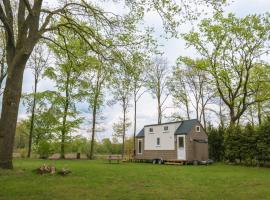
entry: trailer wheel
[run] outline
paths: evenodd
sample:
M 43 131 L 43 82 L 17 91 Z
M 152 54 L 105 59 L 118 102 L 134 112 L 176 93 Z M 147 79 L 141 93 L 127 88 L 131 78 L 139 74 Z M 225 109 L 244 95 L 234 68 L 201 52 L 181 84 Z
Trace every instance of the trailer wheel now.
M 198 165 L 199 164 L 197 160 L 194 160 L 193 163 L 193 165 Z
M 161 159 L 159 159 L 158 162 L 158 164 L 163 164 L 163 160 Z

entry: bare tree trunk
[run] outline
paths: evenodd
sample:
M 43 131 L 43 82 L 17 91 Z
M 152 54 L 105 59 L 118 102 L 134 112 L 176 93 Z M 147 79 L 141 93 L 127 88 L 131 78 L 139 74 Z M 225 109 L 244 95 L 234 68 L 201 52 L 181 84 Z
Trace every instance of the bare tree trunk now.
M 259 101 L 257 104 L 257 110 L 258 122 L 260 126 L 262 123 L 262 119 L 261 108 L 261 104 Z
M 66 127 L 67 115 L 69 107 L 69 86 L 70 76 L 70 72 L 68 72 L 67 75 L 66 83 L 65 94 L 65 103 L 63 119 L 61 134 L 61 150 L 60 157 L 61 159 L 65 159 L 65 147 L 66 131 L 67 133 Z
M 92 121 L 92 132 L 91 143 L 90 152 L 89 159 L 93 160 L 91 159 L 93 159 L 94 151 L 95 135 L 96 123 L 96 111 L 97 109 L 96 102 L 93 108 L 92 116 L 93 120 Z M 94 101 L 97 102 L 97 98 L 96 96 Z
M 190 113 L 188 101 L 185 101 L 185 104 L 187 116 L 188 120 L 190 120 Z
M 254 120 L 253 109 L 252 111 L 253 106 L 250 106 L 249 113 L 250 113 L 252 126 L 254 126 L 255 125 Z
M 219 108 L 220 108 L 219 111 L 220 123 L 222 130 L 224 127 L 224 123 L 222 109 L 222 100 L 220 97 Z
M 123 128 L 122 143 L 122 159 L 124 158 L 125 150 L 125 141 L 126 125 L 126 99 L 123 99 Z
M 235 118 L 234 107 L 233 105 L 230 109 L 230 127 L 234 127 L 235 126 L 238 119 Z
M 161 124 L 162 122 L 162 115 L 161 104 L 160 100 L 161 101 L 160 97 L 159 95 L 157 99 L 158 101 L 158 124 Z
M 38 81 L 35 77 L 34 90 L 34 95 L 32 109 L 30 126 L 29 139 L 28 148 L 28 152 L 27 157 L 30 158 L 31 156 L 32 141 L 33 135 L 34 126 L 35 114 L 36 103 L 36 99 L 37 87 Z
M 136 133 L 136 129 L 137 113 L 137 99 L 136 92 L 134 92 L 134 126 L 133 141 L 133 155 L 135 158 L 136 152 L 136 139 L 135 141 Z
M 206 123 L 205 108 L 206 106 L 204 100 L 204 95 L 202 90 L 201 100 L 202 110 L 201 111 L 203 123 L 204 128 L 206 129 L 207 124 Z
M 12 66 L 9 66 L 8 76 L 7 77 L 6 84 L 3 96 L 2 109 L 0 123 L 0 168 L 11 169 L 13 168 L 12 159 L 14 140 L 16 128 L 18 113 L 19 106 L 21 95 L 22 89 L 23 75 L 26 63 L 29 55 L 24 55 L 18 59 L 14 58 L 13 63 L 12 61 Z

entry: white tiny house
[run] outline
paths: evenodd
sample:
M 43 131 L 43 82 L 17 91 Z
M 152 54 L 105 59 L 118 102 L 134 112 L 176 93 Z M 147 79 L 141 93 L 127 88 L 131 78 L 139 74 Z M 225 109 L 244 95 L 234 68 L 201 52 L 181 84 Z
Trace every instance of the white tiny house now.
M 137 134 L 136 139 L 136 154 L 135 158 L 141 160 L 148 160 L 157 159 L 171 161 L 201 161 L 208 160 L 208 144 L 207 140 L 208 138 L 203 128 L 198 120 L 195 119 L 191 120 L 172 122 L 160 124 L 145 125 L 143 129 Z

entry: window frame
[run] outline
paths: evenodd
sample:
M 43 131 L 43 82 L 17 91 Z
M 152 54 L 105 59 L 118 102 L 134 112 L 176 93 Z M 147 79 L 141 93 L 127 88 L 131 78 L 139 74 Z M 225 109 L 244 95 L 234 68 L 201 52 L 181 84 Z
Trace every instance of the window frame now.
M 160 137 L 157 137 L 156 140 L 156 146 L 159 147 L 160 147 Z
M 142 139 L 138 139 L 138 155 L 144 154 L 142 153 L 143 152 L 142 145 L 144 144 L 142 143 Z M 141 143 L 141 146 L 140 146 L 140 143 Z M 141 149 L 140 148 L 141 147 Z M 140 151 L 141 150 L 141 151 Z
M 198 124 L 196 127 L 196 132 L 201 132 L 201 128 Z
M 169 126 L 164 126 L 163 127 L 163 132 L 168 132 L 169 130 Z M 164 128 L 166 127 L 167 129 Z
M 149 133 L 152 134 L 154 133 L 154 131 L 153 127 L 149 127 Z

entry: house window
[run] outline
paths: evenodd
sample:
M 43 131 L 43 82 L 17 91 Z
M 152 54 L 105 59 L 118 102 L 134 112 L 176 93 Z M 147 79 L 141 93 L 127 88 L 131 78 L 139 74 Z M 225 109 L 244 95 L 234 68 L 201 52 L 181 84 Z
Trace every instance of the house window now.
M 178 137 L 178 147 L 184 147 L 184 138 L 182 137 Z
M 164 126 L 163 129 L 164 127 L 164 131 L 168 131 L 168 126 Z
M 160 146 L 160 138 L 158 136 L 157 141 L 157 146 Z
M 138 154 L 142 154 L 142 140 L 140 140 L 142 139 L 138 140 Z
M 153 128 L 149 128 L 149 132 L 152 133 L 153 133 Z
M 196 126 L 196 132 L 200 132 L 200 126 Z

